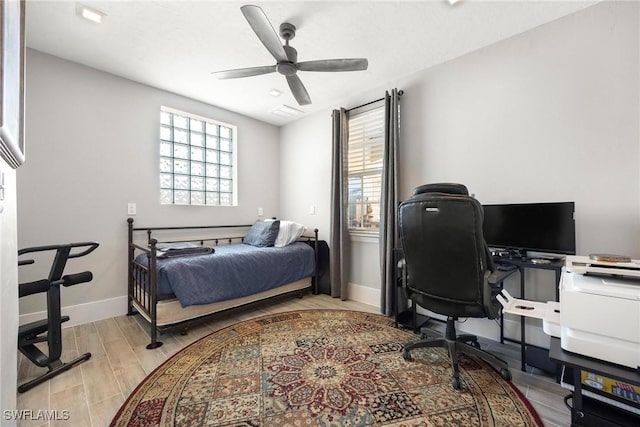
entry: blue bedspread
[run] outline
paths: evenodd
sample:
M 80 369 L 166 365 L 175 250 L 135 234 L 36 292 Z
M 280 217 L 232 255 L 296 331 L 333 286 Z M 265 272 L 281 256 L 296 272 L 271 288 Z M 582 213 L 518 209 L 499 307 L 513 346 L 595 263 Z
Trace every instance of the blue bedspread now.
M 312 247 L 304 243 L 298 242 L 281 248 L 269 247 L 256 247 L 242 243 L 216 246 L 214 253 L 210 254 L 157 260 L 158 280 L 158 294 L 174 294 L 183 306 L 211 303 L 250 295 L 277 287 L 313 275 L 315 262 L 315 256 Z M 140 255 L 135 260 L 141 264 L 147 265 L 146 255 Z

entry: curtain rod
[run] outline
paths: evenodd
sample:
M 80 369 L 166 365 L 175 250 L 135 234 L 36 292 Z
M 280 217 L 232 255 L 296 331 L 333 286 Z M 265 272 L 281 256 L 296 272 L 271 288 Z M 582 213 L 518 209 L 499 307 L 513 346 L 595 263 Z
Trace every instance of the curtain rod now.
M 348 112 L 365 106 L 381 101 L 385 99 L 386 98 L 380 98 L 363 104 L 346 110 Z
M 384 97 L 377 99 L 363 104 L 355 107 L 349 108 L 351 109 L 346 109 L 346 111 L 351 111 L 368 105 L 381 101 L 385 99 Z M 399 90 L 398 93 L 399 97 L 403 95 L 403 90 Z

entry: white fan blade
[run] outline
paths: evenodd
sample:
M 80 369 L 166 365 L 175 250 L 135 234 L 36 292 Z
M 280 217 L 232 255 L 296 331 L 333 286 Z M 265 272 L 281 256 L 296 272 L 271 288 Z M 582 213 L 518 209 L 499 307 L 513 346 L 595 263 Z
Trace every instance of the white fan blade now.
M 298 70 L 303 71 L 334 72 L 351 71 L 357 71 L 366 70 L 368 67 L 368 60 L 364 58 L 356 58 L 352 59 L 339 59 L 319 60 L 302 62 L 296 63 Z
M 265 74 L 271 73 L 276 71 L 276 67 L 275 65 L 269 66 L 253 67 L 240 69 L 228 70 L 216 72 L 210 73 L 219 79 L 232 79 L 237 78 L 248 77 Z
M 295 98 L 299 105 L 306 105 L 311 104 L 311 100 L 309 95 L 307 91 L 302 82 L 298 76 L 294 74 L 286 77 L 288 84 Z
M 246 5 L 241 7 L 241 11 L 260 40 L 275 59 L 279 62 L 288 61 L 287 55 L 282 45 L 282 43 L 278 35 L 272 26 L 263 10 L 259 7 L 254 5 Z

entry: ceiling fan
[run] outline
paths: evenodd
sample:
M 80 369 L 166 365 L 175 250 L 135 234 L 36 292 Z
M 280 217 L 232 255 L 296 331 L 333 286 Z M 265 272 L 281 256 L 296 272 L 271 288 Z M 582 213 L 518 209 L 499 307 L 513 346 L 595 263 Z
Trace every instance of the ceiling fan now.
M 241 11 L 260 40 L 278 63 L 274 65 L 238 69 L 215 72 L 211 73 L 219 79 L 229 79 L 247 77 L 277 72 L 285 76 L 292 93 L 299 105 L 306 105 L 311 104 L 311 99 L 304 85 L 296 73 L 302 71 L 335 72 L 367 70 L 368 62 L 366 58 L 334 59 L 297 62 L 297 51 L 289 45 L 289 41 L 295 37 L 296 27 L 289 23 L 282 23 L 279 28 L 279 35 L 285 42 L 284 46 L 261 7 L 254 5 L 243 5 Z

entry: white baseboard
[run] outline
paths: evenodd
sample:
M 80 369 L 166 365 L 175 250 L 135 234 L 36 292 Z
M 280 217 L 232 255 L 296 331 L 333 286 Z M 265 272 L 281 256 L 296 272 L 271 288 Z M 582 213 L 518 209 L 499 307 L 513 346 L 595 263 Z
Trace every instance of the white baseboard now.
M 348 285 L 348 299 L 360 302 L 373 306 L 380 308 L 381 294 L 380 289 L 377 289 L 349 282 Z
M 119 297 L 70 306 L 62 307 L 62 315 L 68 315 L 71 319 L 67 322 L 63 323 L 63 327 L 75 326 L 126 314 L 127 306 L 127 296 Z M 380 290 L 352 283 L 348 284 L 348 298 L 360 302 L 380 308 Z M 19 320 L 20 325 L 43 319 L 47 317 L 46 311 L 30 313 L 20 315 Z
M 113 298 L 70 306 L 62 307 L 62 315 L 68 315 L 71 319 L 67 322 L 63 323 L 63 327 L 75 326 L 125 314 L 127 311 L 127 296 Z M 46 310 L 41 312 L 29 313 L 20 315 L 19 320 L 20 325 L 43 319 L 47 317 Z

